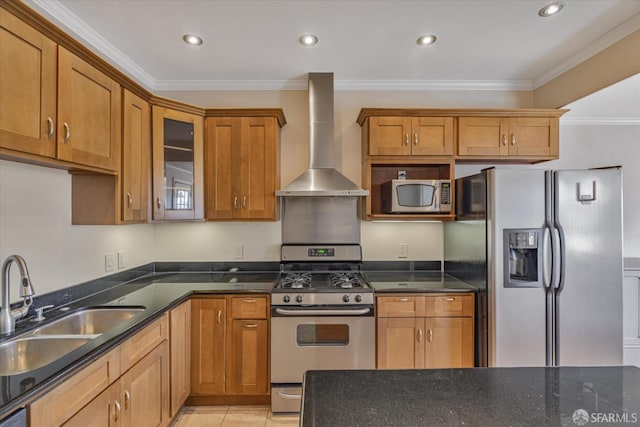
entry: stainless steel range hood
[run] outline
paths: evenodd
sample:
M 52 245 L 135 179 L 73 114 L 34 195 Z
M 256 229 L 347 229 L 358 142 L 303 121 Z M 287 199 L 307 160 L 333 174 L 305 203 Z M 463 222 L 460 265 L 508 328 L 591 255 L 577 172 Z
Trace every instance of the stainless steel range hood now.
M 309 73 L 308 81 L 310 128 L 310 165 L 308 169 L 281 190 L 276 191 L 276 196 L 365 196 L 369 194 L 369 190 L 363 190 L 334 168 L 334 149 L 333 130 L 334 119 L 333 73 Z

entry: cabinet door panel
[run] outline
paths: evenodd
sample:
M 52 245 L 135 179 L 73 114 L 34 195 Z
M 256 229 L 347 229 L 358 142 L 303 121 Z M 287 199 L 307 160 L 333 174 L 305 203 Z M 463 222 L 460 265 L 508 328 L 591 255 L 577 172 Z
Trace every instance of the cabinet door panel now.
M 52 41 L 5 10 L 0 8 L 0 77 L 0 147 L 51 157 L 55 157 L 56 149 L 54 128 L 56 123 L 56 89 L 57 63 L 56 44 Z
M 207 197 L 206 215 L 208 219 L 231 219 L 239 208 L 240 199 L 238 199 L 240 191 L 239 182 L 241 171 L 239 166 L 234 164 L 234 159 L 240 155 L 240 118 L 207 118 L 206 123 L 205 172 L 206 176 L 205 185 L 205 190 Z
M 424 368 L 424 318 L 381 318 L 377 320 L 377 368 L 382 369 L 401 369 Z
M 229 359 L 227 381 L 227 394 L 258 395 L 263 395 L 268 393 L 269 382 L 268 377 L 268 320 L 233 320 Z
M 457 154 L 461 156 L 507 156 L 509 148 L 507 144 L 508 118 L 478 117 L 460 117 L 458 120 L 459 125 L 458 148 Z
M 113 384 L 94 399 L 65 423 L 62 425 L 65 427 L 117 427 L 121 425 L 122 413 L 122 405 L 118 401 L 120 390 L 120 381 Z
M 369 150 L 369 155 L 373 156 L 380 155 L 407 155 L 411 153 L 410 141 L 411 133 L 411 117 L 398 117 L 371 117 L 370 121 Z
M 412 119 L 412 124 L 411 155 L 449 155 L 453 154 L 453 117 L 416 117 Z
M 241 197 L 241 217 L 249 219 L 275 219 L 276 197 L 275 199 L 277 152 L 277 143 L 275 135 L 275 118 L 256 117 L 252 118 L 248 117 L 241 119 L 241 154 L 240 158 L 241 180 L 241 187 L 239 196 Z
M 394 296 L 392 297 L 377 297 L 377 312 L 379 317 L 417 317 L 425 315 L 425 296 Z
M 170 314 L 170 336 L 171 358 L 171 417 L 175 416 L 189 395 L 190 391 L 191 357 L 191 300 L 188 300 L 172 310 Z
M 509 125 L 510 136 L 509 143 L 509 156 L 528 156 L 551 157 L 557 157 L 559 153 L 558 134 L 558 119 L 541 117 L 543 118 L 509 118 Z
M 150 112 L 149 103 L 125 89 L 123 99 L 123 129 L 122 152 L 122 166 L 121 170 L 122 180 L 122 221 L 146 221 L 148 209 L 148 194 L 151 144 L 150 135 Z
M 425 329 L 426 345 L 425 368 L 448 368 L 473 367 L 473 319 L 469 317 L 462 318 L 426 318 Z
M 197 395 L 215 395 L 224 394 L 225 369 L 226 357 L 225 351 L 226 345 L 226 302 L 224 298 L 215 299 L 192 299 L 192 330 L 191 379 L 191 393 Z
M 63 48 L 58 47 L 58 158 L 80 164 L 114 170 L 119 169 L 120 155 L 120 103 L 121 97 L 119 85 L 101 72 Z

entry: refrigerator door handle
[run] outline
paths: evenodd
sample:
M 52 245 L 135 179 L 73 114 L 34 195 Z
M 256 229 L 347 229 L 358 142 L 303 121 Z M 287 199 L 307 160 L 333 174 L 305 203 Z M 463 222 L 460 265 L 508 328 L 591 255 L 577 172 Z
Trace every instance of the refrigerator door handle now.
M 545 171 L 545 222 L 543 228 L 543 252 L 542 256 L 543 264 L 543 287 L 547 290 L 555 286 L 556 258 L 557 243 L 555 229 L 553 210 L 553 188 L 552 171 Z M 549 247 L 545 244 L 549 240 Z M 548 239 L 546 236 L 548 232 Z
M 554 242 L 553 231 L 550 226 L 550 225 L 545 222 L 545 224 L 542 228 L 542 281 L 543 287 L 547 290 L 553 286 L 553 257 L 555 246 Z

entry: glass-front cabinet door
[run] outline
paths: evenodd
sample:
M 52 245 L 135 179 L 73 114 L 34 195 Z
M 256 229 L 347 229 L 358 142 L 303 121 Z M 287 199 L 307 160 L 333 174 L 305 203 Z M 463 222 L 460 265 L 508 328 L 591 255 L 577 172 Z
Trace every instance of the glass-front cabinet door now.
M 204 218 L 203 192 L 203 117 L 192 114 L 160 107 L 153 106 L 153 220 L 196 220 Z

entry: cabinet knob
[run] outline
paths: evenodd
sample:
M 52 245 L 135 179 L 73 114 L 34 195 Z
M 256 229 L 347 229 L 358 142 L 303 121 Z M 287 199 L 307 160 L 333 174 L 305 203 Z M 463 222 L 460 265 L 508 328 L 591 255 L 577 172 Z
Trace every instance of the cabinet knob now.
M 69 123 L 64 122 L 63 125 L 63 127 L 65 131 L 65 136 L 63 140 L 64 143 L 67 143 L 69 140 L 71 135 L 70 132 L 70 128 L 68 124 Z
M 505 134 L 503 134 L 502 139 L 502 145 L 505 146 L 507 145 L 507 135 Z
M 55 128 L 53 121 L 51 117 L 49 117 L 47 118 L 48 128 L 48 132 L 47 139 L 51 139 L 52 138 L 54 134 Z
M 511 137 L 511 144 L 512 146 L 516 144 L 516 139 L 515 134 L 512 134 Z

